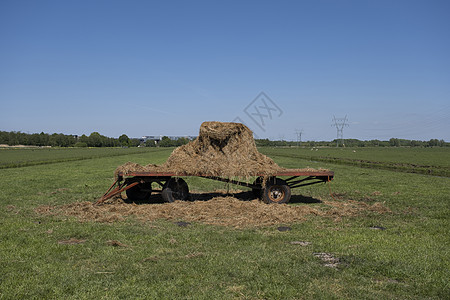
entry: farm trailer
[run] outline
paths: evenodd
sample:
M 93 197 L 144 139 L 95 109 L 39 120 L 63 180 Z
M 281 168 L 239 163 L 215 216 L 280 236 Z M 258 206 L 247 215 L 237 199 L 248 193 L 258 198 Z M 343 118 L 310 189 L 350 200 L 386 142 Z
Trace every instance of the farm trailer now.
M 173 202 L 176 200 L 189 200 L 189 189 L 187 183 L 181 177 L 195 176 L 234 184 L 246 187 L 251 188 L 254 195 L 267 203 L 285 203 L 289 202 L 291 195 L 291 189 L 319 183 L 328 182 L 332 180 L 335 172 L 326 170 L 285 170 L 267 178 L 265 182 L 263 176 L 255 176 L 257 177 L 253 184 L 222 177 L 196 175 L 178 174 L 171 172 L 135 172 L 119 173 L 115 181 L 107 191 L 95 204 L 100 204 L 107 200 L 124 192 L 126 193 L 128 199 L 132 201 L 147 201 L 152 193 L 161 193 L 163 199 L 167 202 Z M 152 189 L 152 183 L 157 183 L 162 189 Z M 289 177 L 284 180 L 278 177 Z

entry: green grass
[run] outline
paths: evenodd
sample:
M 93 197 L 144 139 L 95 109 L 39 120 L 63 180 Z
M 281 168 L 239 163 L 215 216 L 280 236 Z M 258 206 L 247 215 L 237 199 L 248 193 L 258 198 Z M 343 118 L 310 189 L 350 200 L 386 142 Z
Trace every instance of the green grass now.
M 160 151 L 165 151 L 168 149 L 142 148 L 134 148 L 130 149 L 126 148 L 46 148 L 24 149 L 4 148 L 0 150 L 0 169 L 7 168 L 12 168 L 45 164 L 90 159 L 111 156 L 115 156 L 128 155 L 136 153 L 142 153 Z
M 363 148 L 359 147 L 353 148 L 273 148 L 265 147 L 260 150 L 267 155 L 271 155 L 284 156 L 293 159 L 300 159 L 348 165 L 371 168 L 385 169 L 404 172 L 426 174 L 450 177 L 450 148 L 439 147 L 433 148 L 418 148 L 399 147 L 373 148 L 369 147 Z
M 83 223 L 69 217 L 53 217 L 36 214 L 34 209 L 41 205 L 58 205 L 81 201 L 94 201 L 111 185 L 115 166 L 130 161 L 144 164 L 165 162 L 172 149 L 155 149 L 147 152 L 116 156 L 96 152 L 97 158 L 0 170 L 0 299 L 34 298 L 39 299 L 58 298 L 81 299 L 103 298 L 194 299 L 415 299 L 448 299 L 450 271 L 450 216 L 449 211 L 450 179 L 437 177 L 305 160 L 284 155 L 283 151 L 271 150 L 271 156 L 281 165 L 287 167 L 322 167 L 334 170 L 336 175 L 331 187 L 338 196 L 336 201 L 353 200 L 372 203 L 382 202 L 393 211 L 386 214 L 368 213 L 362 216 L 343 218 L 339 220 L 315 216 L 302 223 L 288 224 L 293 230 L 286 232 L 277 231 L 276 226 L 263 228 L 233 229 L 195 223 L 187 227 L 180 227 L 168 221 L 162 220 L 151 223 L 142 223 L 132 218 L 111 224 L 89 222 Z M 318 185 L 294 190 L 294 193 L 330 200 L 327 185 Z M 206 190 L 224 186 L 224 184 L 197 178 L 189 178 L 190 190 Z M 326 267 L 313 253 L 329 253 L 342 261 L 337 269 Z M 57 242 L 70 238 L 84 239 L 85 243 L 73 245 L 62 245 Z M 114 247 L 108 244 L 108 240 L 118 240 L 128 247 Z M 310 241 L 310 246 L 291 245 L 291 241 Z M 296 203 L 289 205 L 320 206 L 320 203 Z M 373 230 L 371 226 L 382 226 L 386 230 Z

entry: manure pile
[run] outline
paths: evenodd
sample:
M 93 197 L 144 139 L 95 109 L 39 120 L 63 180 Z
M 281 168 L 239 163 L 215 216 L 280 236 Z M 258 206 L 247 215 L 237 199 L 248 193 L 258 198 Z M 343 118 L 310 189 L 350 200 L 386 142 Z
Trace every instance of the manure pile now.
M 205 122 L 200 126 L 199 136 L 193 141 L 174 150 L 165 164 L 159 165 L 152 164 L 145 166 L 129 162 L 117 168 L 114 174 L 132 172 L 171 172 L 182 175 L 194 175 L 217 176 L 230 178 L 235 177 L 247 178 L 258 175 L 267 176 L 273 175 L 282 170 L 273 160 L 259 152 L 256 147 L 252 131 L 247 127 L 240 123 Z

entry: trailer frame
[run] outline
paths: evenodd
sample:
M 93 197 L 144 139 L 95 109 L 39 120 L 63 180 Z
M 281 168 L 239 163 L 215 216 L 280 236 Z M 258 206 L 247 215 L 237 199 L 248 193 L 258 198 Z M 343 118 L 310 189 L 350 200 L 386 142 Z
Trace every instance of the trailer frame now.
M 334 172 L 326 170 L 303 170 L 287 169 L 270 176 L 259 174 L 255 175 L 256 179 L 253 183 L 246 182 L 218 176 L 183 174 L 172 172 L 135 172 L 119 173 L 111 186 L 95 204 L 99 204 L 124 192 L 127 192 L 127 197 L 133 194 L 139 198 L 148 198 L 152 192 L 161 193 L 164 199 L 169 202 L 177 200 L 186 200 L 189 193 L 187 185 L 181 177 L 190 177 L 194 176 L 233 184 L 246 187 L 252 189 L 253 193 L 261 198 L 268 203 L 287 203 L 290 199 L 291 194 L 290 189 L 331 181 L 334 177 Z M 153 190 L 150 185 L 154 182 L 161 186 L 161 190 Z M 279 177 L 289 177 L 284 180 Z

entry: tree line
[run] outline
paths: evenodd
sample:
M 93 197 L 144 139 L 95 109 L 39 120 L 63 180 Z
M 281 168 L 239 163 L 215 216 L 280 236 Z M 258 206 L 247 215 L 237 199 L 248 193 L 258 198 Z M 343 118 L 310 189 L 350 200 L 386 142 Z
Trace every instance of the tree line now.
M 146 142 L 136 138 L 129 138 L 125 133 L 117 138 L 113 138 L 102 135 L 97 132 L 93 132 L 88 136 L 84 134 L 80 136 L 57 133 L 49 134 L 44 132 L 31 134 L 13 131 L 12 132 L 0 131 L 0 144 L 4 144 L 12 146 L 17 145 L 35 146 L 70 147 L 135 147 L 139 146 L 154 147 L 176 147 L 186 144 L 191 140 L 183 137 L 176 140 L 173 140 L 166 136 L 162 137 L 160 141 L 147 140 Z M 339 143 L 335 140 L 331 141 L 306 141 L 301 143 L 294 141 L 274 141 L 267 139 L 256 139 L 255 141 L 257 146 L 283 146 L 287 147 L 291 146 L 316 147 L 335 147 L 339 144 L 340 147 L 434 147 L 449 147 L 450 143 L 443 141 L 445 140 L 431 139 L 427 141 L 410 140 L 404 139 L 392 138 L 388 141 L 374 140 L 370 140 L 364 141 L 356 139 L 344 139 L 343 144 Z
M 60 133 L 47 134 L 43 132 L 30 134 L 28 133 L 12 131 L 13 132 L 0 131 L 0 144 L 5 144 L 11 146 L 19 145 L 45 147 L 45 146 L 58 147 L 135 147 L 139 146 L 152 147 L 176 147 L 186 144 L 190 141 L 188 138 L 182 137 L 176 140 L 173 140 L 166 136 L 165 136 L 159 141 L 148 140 L 144 142 L 143 140 L 136 138 L 129 138 L 126 134 L 122 134 L 119 138 L 113 138 L 102 135 L 97 132 L 93 132 L 88 136 L 84 134 L 80 136 L 74 135 L 67 135 Z
M 18 145 L 35 146 L 46 147 L 44 146 L 59 147 L 119 147 L 123 146 L 132 147 L 138 147 L 141 143 L 139 139 L 130 139 L 124 134 L 117 138 L 113 138 L 102 135 L 97 132 L 93 132 L 88 136 L 84 134 L 80 136 L 74 135 L 67 135 L 60 133 L 49 134 L 44 132 L 31 134 L 12 131 L 13 132 L 0 131 L 0 144 L 5 144 L 11 146 Z
M 340 147 L 449 147 L 450 143 L 443 141 L 445 140 L 431 139 L 428 141 L 410 140 L 404 139 L 392 138 L 387 141 L 376 140 L 378 139 L 372 140 L 344 139 L 342 144 L 341 142 L 336 140 L 330 141 L 307 141 L 303 142 L 289 141 L 272 141 L 268 139 L 259 139 L 255 140 L 257 146 L 288 147 L 298 146 L 307 147 L 337 147 L 337 145 Z

